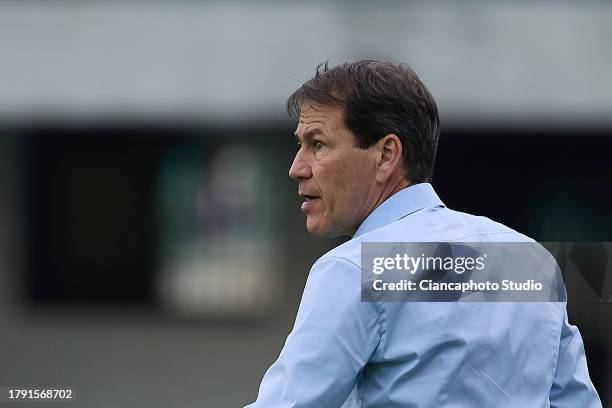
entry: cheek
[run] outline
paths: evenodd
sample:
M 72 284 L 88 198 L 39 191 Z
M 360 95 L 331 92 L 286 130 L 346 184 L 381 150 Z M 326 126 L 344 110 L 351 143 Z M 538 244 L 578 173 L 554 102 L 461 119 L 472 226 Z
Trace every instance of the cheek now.
M 371 157 L 358 151 L 356 154 L 351 154 L 336 162 L 331 166 L 320 167 L 315 177 L 318 181 L 319 187 L 321 191 L 326 212 L 343 217 L 350 217 L 352 213 L 359 210 L 360 205 L 366 198 L 368 192 L 374 180 L 373 164 L 371 166 Z
M 367 157 L 359 156 L 350 161 L 343 163 L 342 170 L 337 173 L 337 180 L 338 204 L 342 206 L 342 210 L 349 214 L 356 211 L 359 211 L 359 207 L 363 204 L 374 181 L 373 173 L 367 163 Z

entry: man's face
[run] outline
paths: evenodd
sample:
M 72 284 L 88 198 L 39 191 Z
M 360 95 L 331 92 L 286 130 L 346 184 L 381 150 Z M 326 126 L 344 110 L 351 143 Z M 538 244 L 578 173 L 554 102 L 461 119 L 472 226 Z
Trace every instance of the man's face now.
M 300 146 L 289 172 L 289 176 L 299 182 L 298 194 L 305 199 L 301 207 L 307 218 L 307 230 L 312 234 L 331 237 L 345 235 L 352 235 L 368 214 L 372 211 L 375 200 L 375 162 L 373 149 L 362 149 L 357 146 L 357 140 L 351 131 L 344 124 L 342 108 L 329 106 L 312 106 L 304 103 L 301 108 L 299 123 L 295 132 Z

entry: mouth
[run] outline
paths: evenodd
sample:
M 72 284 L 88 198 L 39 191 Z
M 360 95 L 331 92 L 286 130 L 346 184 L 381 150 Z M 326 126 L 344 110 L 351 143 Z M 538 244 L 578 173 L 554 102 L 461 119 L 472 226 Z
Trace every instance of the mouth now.
M 313 209 L 314 204 L 321 198 L 318 196 L 306 194 L 299 194 L 301 197 L 305 199 L 301 206 L 301 210 L 306 213 Z

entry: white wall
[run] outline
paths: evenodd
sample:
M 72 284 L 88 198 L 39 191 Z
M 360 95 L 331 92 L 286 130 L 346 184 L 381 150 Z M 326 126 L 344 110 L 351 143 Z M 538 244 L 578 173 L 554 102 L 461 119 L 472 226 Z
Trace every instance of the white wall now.
M 237 123 L 284 118 L 283 104 L 287 96 L 306 79 L 318 62 L 328 59 L 335 62 L 361 57 L 387 57 L 413 64 L 438 99 L 445 122 L 473 124 L 490 121 L 608 121 L 612 107 L 612 2 L 484 2 L 385 2 L 348 2 L 298 4 L 268 1 L 256 5 L 250 2 L 108 2 L 99 0 L 84 2 L 63 1 L 43 2 L 0 2 L 0 120 L 23 120 L 40 114 L 71 119 L 117 117 L 134 117 L 148 120 L 168 118 Z

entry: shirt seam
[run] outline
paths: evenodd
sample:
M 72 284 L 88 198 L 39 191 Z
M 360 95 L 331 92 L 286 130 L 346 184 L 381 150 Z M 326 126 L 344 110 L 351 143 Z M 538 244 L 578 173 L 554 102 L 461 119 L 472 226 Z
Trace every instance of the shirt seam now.
M 386 309 L 384 303 L 380 301 L 375 301 L 373 302 L 368 302 L 375 304 L 377 312 L 376 315 L 376 319 L 378 326 L 378 342 L 373 350 L 372 355 L 374 355 L 379 347 L 383 347 L 386 343 L 387 328 L 386 327 Z M 349 259 L 341 256 L 333 255 L 325 255 L 317 260 L 315 264 L 323 260 L 330 259 L 336 259 L 345 261 L 359 269 L 361 277 L 362 267 Z

